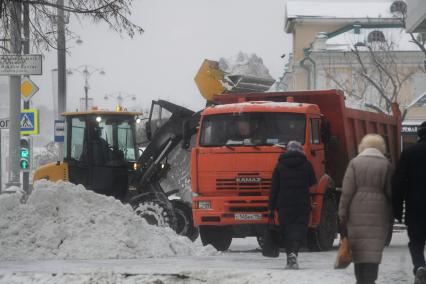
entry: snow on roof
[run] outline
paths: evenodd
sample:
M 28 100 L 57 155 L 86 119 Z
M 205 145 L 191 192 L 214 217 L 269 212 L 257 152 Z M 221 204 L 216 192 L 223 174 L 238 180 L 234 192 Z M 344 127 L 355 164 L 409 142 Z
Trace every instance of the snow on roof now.
M 426 93 L 423 93 L 415 99 L 409 104 L 407 108 L 414 107 L 425 107 L 426 105 Z
M 275 108 L 284 107 L 299 107 L 303 103 L 285 102 L 280 102 L 260 101 L 249 101 L 251 102 L 237 103 L 236 103 L 221 105 L 214 106 L 214 108 L 224 109 L 231 108 L 241 107 L 241 108 L 261 105 L 263 107 Z
M 335 50 L 348 51 L 357 43 L 367 43 L 368 36 L 372 31 L 379 30 L 384 34 L 386 41 L 393 44 L 392 50 L 399 51 L 419 51 L 419 48 L 415 44 L 411 42 L 411 38 L 409 34 L 406 33 L 404 29 L 400 28 L 383 28 L 379 29 L 367 28 L 361 28 L 359 34 L 355 34 L 354 29 L 326 40 L 326 50 Z
M 299 1 L 287 1 L 287 6 L 286 15 L 287 19 L 296 18 L 319 18 L 352 19 L 382 18 L 396 18 L 390 11 L 391 1 L 380 2 L 376 1 L 368 2 L 356 2 L 358 1 L 350 2 L 327 2 L 323 1 L 319 2 L 302 1 L 298 0 Z
M 238 113 L 254 111 L 258 111 L 260 106 L 266 110 L 267 109 L 272 111 L 281 108 L 286 108 L 286 111 L 289 111 L 289 109 L 293 109 L 297 112 L 301 112 L 300 108 L 307 108 L 313 105 L 309 104 L 296 102 L 282 102 L 260 101 L 249 101 L 251 102 L 235 103 L 221 105 L 217 105 L 213 107 L 207 108 L 205 114 L 211 114 L 221 112 L 227 112 Z

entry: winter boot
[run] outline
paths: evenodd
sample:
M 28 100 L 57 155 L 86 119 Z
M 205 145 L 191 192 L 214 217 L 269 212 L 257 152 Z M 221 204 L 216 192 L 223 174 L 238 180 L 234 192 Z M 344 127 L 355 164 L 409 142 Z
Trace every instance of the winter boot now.
M 299 268 L 299 266 L 297 260 L 297 255 L 295 253 L 291 253 L 287 255 L 287 262 L 286 269 L 298 270 Z
M 424 267 L 419 267 L 416 272 L 415 277 L 415 279 L 414 284 L 426 284 L 426 268 Z

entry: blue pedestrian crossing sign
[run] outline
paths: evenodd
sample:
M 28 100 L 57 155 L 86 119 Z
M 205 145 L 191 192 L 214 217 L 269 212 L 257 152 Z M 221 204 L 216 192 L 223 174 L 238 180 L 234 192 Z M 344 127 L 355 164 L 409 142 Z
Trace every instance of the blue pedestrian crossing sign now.
M 39 134 L 39 128 L 38 109 L 22 109 L 20 115 L 20 122 L 21 134 L 30 135 L 35 135 Z

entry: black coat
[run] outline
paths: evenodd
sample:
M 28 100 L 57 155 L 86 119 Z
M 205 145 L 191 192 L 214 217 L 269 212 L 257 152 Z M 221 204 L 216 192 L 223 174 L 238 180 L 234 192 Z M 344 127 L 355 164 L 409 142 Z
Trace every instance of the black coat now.
M 270 190 L 269 208 L 272 210 L 279 209 L 279 221 L 280 229 L 284 243 L 301 242 L 306 238 L 311 207 L 309 188 L 316 183 L 315 175 L 311 164 L 302 153 L 291 151 L 281 155 L 273 173 L 271 191 Z
M 426 209 L 425 205 L 426 199 L 426 139 L 422 139 L 416 144 L 406 149 L 402 152 L 393 177 L 392 186 L 393 209 L 395 218 L 401 221 L 403 213 L 403 205 L 404 199 L 406 204 L 405 217 L 406 224 L 421 222 L 426 222 Z
M 299 209 L 304 212 L 311 208 L 310 199 L 309 188 L 316 183 L 315 173 L 311 164 L 303 153 L 293 151 L 289 151 L 281 155 L 275 168 L 272 177 L 272 183 L 269 200 L 269 209 L 273 210 L 277 208 L 290 208 Z

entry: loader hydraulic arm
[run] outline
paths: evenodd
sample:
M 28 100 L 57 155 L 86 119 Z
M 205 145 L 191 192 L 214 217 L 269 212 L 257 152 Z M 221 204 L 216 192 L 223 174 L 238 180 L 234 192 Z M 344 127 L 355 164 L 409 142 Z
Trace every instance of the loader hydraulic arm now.
M 200 118 L 199 114 L 188 109 L 163 100 L 152 101 L 151 112 L 147 124 L 147 136 L 150 142 L 142 154 L 139 159 L 140 169 L 136 174 L 134 178 L 134 183 L 139 188 L 143 188 L 148 184 L 156 183 L 163 177 L 163 173 L 167 170 L 162 162 L 175 147 L 186 137 L 190 137 L 194 132 Z M 153 117 L 155 113 L 165 113 L 164 108 L 170 116 L 166 119 Z M 182 147 L 189 146 L 188 143 L 182 143 Z M 152 130 L 153 125 L 158 127 Z

